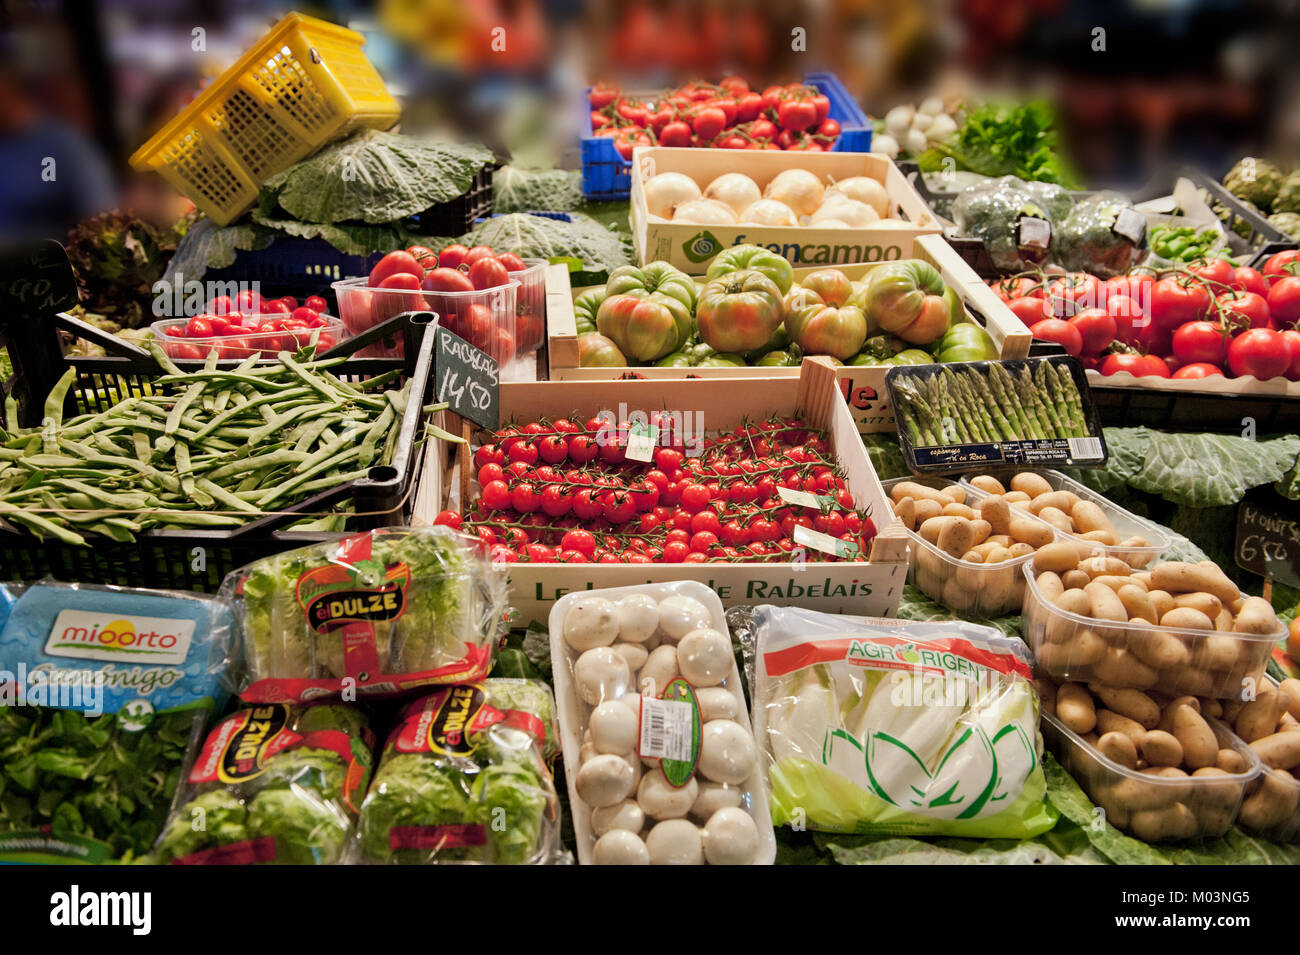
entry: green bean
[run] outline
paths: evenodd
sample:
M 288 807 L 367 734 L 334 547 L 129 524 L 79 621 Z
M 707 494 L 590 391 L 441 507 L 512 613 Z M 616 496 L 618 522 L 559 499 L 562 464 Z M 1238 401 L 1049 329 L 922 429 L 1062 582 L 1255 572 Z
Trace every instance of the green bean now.
M 28 527 L 42 539 L 46 536 L 52 536 L 66 543 L 81 547 L 87 543 L 84 537 L 38 515 L 22 510 L 0 500 L 0 513 L 12 521 Z
M 331 458 L 325 458 L 312 467 L 300 471 L 293 477 L 279 486 L 270 488 L 257 503 L 266 510 L 272 502 L 281 498 L 287 493 L 328 467 L 340 465 L 359 456 L 361 449 L 358 445 L 344 451 Z
M 257 514 L 261 513 L 257 507 L 247 502 L 206 478 L 199 478 L 197 482 L 199 488 L 211 495 L 216 501 L 232 509 Z

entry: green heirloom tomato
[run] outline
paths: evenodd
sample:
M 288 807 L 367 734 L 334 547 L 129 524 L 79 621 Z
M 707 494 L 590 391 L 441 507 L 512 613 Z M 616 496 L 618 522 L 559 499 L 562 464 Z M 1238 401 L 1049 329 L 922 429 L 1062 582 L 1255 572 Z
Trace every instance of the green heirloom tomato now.
M 676 350 L 686 341 L 692 330 L 691 314 L 695 304 L 696 290 L 692 279 L 667 263 L 655 262 L 641 268 L 622 266 L 612 272 L 605 288 L 607 295 L 596 313 L 597 330 L 612 340 L 627 357 L 639 361 L 652 361 Z
M 615 343 L 602 334 L 591 332 L 578 336 L 579 367 L 626 367 L 627 360 Z
M 747 364 L 742 356 L 738 354 L 718 353 L 700 361 L 698 367 L 746 367 Z
M 604 287 L 600 287 L 587 290 L 574 299 L 573 305 L 577 334 L 591 333 L 596 331 L 596 317 L 600 306 L 607 296 Z
M 872 272 L 864 298 L 867 312 L 882 328 L 914 344 L 923 344 L 937 340 L 946 332 L 951 319 L 949 303 L 944 298 L 945 286 L 936 268 L 920 260 L 906 260 L 881 266 Z
M 949 307 L 950 325 L 968 321 L 964 306 L 959 293 L 955 287 L 946 285 L 943 296 Z
M 854 291 L 853 285 L 844 272 L 837 269 L 821 269 L 802 278 L 800 287 L 819 296 L 822 301 L 829 305 L 837 307 L 845 305 Z
M 793 283 L 793 269 L 789 262 L 779 254 L 755 245 L 739 245 L 726 249 L 714 258 L 707 271 L 706 278 L 711 280 L 727 274 L 742 270 L 750 269 L 758 271 L 768 277 L 778 288 L 781 295 L 789 291 Z
M 782 323 L 785 313 L 780 290 L 766 275 L 752 268 L 725 274 L 708 282 L 699 295 L 696 317 L 701 339 L 721 352 L 744 352 L 763 346 Z
M 933 356 L 921 349 L 905 349 L 894 356 L 894 360 L 900 364 L 909 365 L 917 365 L 934 363 Z
M 683 350 L 690 356 L 692 364 L 697 364 L 704 359 L 712 356 L 718 353 L 716 349 L 706 343 L 697 343 Z
M 799 365 L 799 360 L 789 352 L 784 350 L 777 350 L 766 353 L 754 364 L 759 367 L 789 367 Z
M 972 323 L 966 322 L 953 325 L 937 343 L 934 349 L 934 360 L 940 362 L 962 362 L 995 360 L 999 358 L 999 351 L 993 340 L 983 328 Z
M 686 350 L 679 350 L 671 353 L 656 361 L 654 366 L 661 367 L 690 367 L 693 363 L 691 355 Z
M 860 309 L 850 306 L 839 308 L 826 305 L 810 305 L 800 310 L 796 320 L 798 331 L 795 340 L 805 353 L 812 355 L 829 355 L 839 359 L 848 359 L 860 352 L 866 337 L 866 318 Z
M 851 366 L 872 366 L 885 363 L 888 359 L 883 359 L 876 355 L 869 352 L 864 351 L 853 357 L 848 363 Z

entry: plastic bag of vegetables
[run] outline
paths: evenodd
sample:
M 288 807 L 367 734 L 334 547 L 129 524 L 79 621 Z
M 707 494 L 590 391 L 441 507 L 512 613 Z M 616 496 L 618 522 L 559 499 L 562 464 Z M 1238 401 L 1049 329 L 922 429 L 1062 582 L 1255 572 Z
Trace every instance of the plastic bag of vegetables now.
M 246 702 L 289 702 L 339 695 L 347 688 L 363 695 L 390 695 L 421 686 L 479 679 L 488 672 L 506 604 L 505 575 L 483 556 L 478 543 L 443 526 L 408 529 L 381 529 L 268 557 L 234 572 L 223 581 L 223 593 L 232 596 L 242 635 L 246 668 L 240 694 Z
M 1048 209 L 1023 181 L 1013 176 L 1003 177 L 962 191 L 953 202 L 952 213 L 958 235 L 977 238 L 983 241 L 995 266 L 1005 270 L 1018 270 L 1034 268 L 1046 261 L 1053 241 L 1055 223 Z
M 1079 202 L 1056 230 L 1052 251 L 1053 260 L 1069 271 L 1086 271 L 1105 279 L 1125 273 L 1144 257 L 1146 249 L 1146 219 L 1126 197 L 1113 192 L 1100 192 Z
M 166 828 L 146 862 L 165 864 L 230 865 L 265 863 L 288 864 L 334 864 L 340 859 L 370 776 L 374 737 L 364 716 L 357 709 L 341 704 L 294 705 L 262 704 L 237 711 L 217 725 L 209 734 L 190 773 L 184 800 L 171 814 Z
M 773 821 L 839 832 L 930 834 L 992 838 L 1027 838 L 1053 827 L 1057 814 L 1045 804 L 1037 696 L 1031 682 L 1031 658 L 1025 645 L 990 628 L 962 622 L 920 623 L 841 616 L 764 605 L 755 609 L 755 735 L 767 758 Z
M 408 705 L 389 738 L 368 794 L 363 803 L 351 858 L 362 863 L 409 864 L 468 862 L 503 864 L 537 864 L 557 861 L 559 804 L 547 761 L 558 748 L 552 692 L 544 684 L 526 680 L 491 679 L 478 683 L 445 687 Z

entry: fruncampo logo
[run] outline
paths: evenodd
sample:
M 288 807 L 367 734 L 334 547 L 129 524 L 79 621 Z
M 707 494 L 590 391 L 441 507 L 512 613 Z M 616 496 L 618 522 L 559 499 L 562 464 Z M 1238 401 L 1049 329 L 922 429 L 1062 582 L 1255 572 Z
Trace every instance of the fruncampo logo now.
M 218 298 L 228 297 L 231 303 L 237 303 L 241 297 L 248 298 L 244 293 L 252 293 L 255 301 L 260 300 L 260 282 L 213 281 L 205 282 L 195 280 L 185 281 L 183 273 L 177 271 L 174 282 L 162 279 L 154 283 L 151 289 L 154 296 L 152 311 L 157 318 L 193 317 L 209 311 L 209 303 Z
M 151 930 L 151 893 L 147 891 L 81 892 L 78 885 L 73 884 L 68 892 L 57 892 L 51 895 L 50 925 L 55 926 L 77 927 L 82 926 L 130 926 L 134 935 L 148 935 Z
M 698 457 L 703 451 L 705 435 L 702 411 L 663 410 L 648 413 L 638 410 L 629 411 L 626 403 L 619 403 L 617 414 L 609 410 L 601 410 L 595 417 L 602 423 L 594 438 L 600 447 L 616 443 L 626 447 L 631 436 L 639 433 L 647 435 L 653 444 L 660 447 L 683 447 L 687 457 Z

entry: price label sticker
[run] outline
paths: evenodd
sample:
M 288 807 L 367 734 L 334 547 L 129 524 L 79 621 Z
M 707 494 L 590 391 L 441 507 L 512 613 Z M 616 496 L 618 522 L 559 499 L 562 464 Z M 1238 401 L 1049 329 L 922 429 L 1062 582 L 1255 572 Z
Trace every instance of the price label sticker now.
M 1047 220 L 1037 217 L 1025 216 L 1018 219 L 1018 247 L 1023 248 L 1032 248 L 1045 249 L 1049 246 L 1051 237 L 1051 225 Z
M 625 459 L 646 463 L 651 462 L 659 437 L 659 429 L 657 425 L 634 422 L 631 427 L 628 435 Z
M 802 491 L 778 486 L 778 496 L 784 502 L 798 506 L 810 508 L 820 511 L 836 506 L 838 502 L 833 497 L 816 495 Z
M 1130 208 L 1123 208 L 1117 215 L 1112 229 L 1115 233 L 1127 239 L 1136 245 L 1141 244 L 1145 236 L 1147 225 L 1145 217 L 1134 209 Z
M 857 545 L 802 525 L 795 525 L 793 536 L 794 543 L 842 558 L 855 559 L 861 557 L 861 550 Z

